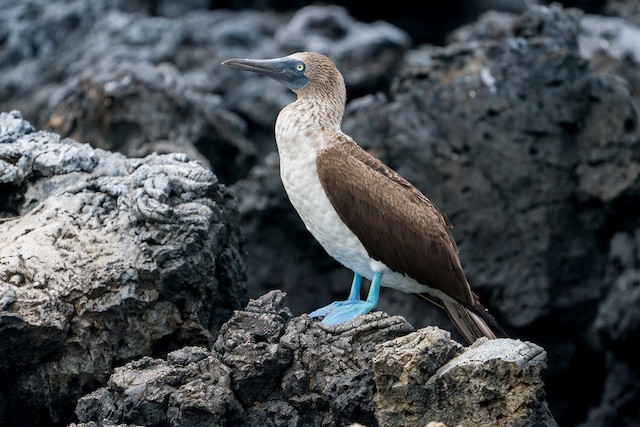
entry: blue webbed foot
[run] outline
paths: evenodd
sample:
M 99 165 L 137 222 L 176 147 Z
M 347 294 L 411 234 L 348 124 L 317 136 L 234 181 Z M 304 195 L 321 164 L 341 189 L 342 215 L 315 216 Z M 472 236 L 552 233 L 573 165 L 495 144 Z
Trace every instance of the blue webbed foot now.
M 375 304 L 370 302 L 361 300 L 353 301 L 346 300 L 334 302 L 309 314 L 312 317 L 319 317 L 325 315 L 324 319 L 322 321 L 323 324 L 332 325 L 336 325 L 351 320 L 359 315 L 368 313 L 375 308 Z
M 344 301 L 337 301 L 316 310 L 309 314 L 310 317 L 318 317 L 325 316 L 321 323 L 329 325 L 336 325 L 351 320 L 359 315 L 368 313 L 376 307 L 378 299 L 382 273 L 375 273 L 367 299 L 368 300 L 360 300 L 360 290 L 362 277 L 356 272 L 348 299 Z
M 344 300 L 346 301 L 335 301 L 330 304 L 312 311 L 309 315 L 311 317 L 319 317 L 326 316 L 334 311 L 336 311 L 348 305 L 353 302 L 358 302 L 356 301 Z

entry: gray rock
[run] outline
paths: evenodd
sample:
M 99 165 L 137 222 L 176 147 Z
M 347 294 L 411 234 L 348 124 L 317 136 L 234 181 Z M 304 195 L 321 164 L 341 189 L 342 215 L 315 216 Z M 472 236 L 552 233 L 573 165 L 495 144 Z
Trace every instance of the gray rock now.
M 640 376 L 636 367 L 625 360 L 620 360 L 611 355 L 607 355 L 606 365 L 608 370 L 603 386 L 602 396 L 597 405 L 593 405 L 590 409 L 587 418 L 577 425 L 581 427 L 594 427 L 605 426 L 609 427 L 620 426 L 635 426 L 640 415 L 638 413 L 638 396 L 640 392 Z
M 294 355 L 293 363 L 283 377 L 282 386 L 286 398 L 296 408 L 302 419 L 302 425 L 316 425 L 324 423 L 339 426 L 357 422 L 369 425 L 376 425 L 373 401 L 375 393 L 372 360 L 378 344 L 413 331 L 413 327 L 402 318 L 398 316 L 391 317 L 382 312 L 375 312 L 335 327 L 327 327 L 305 316 L 291 320 L 282 339 L 282 345 L 290 349 Z
M 277 31 L 276 38 L 285 50 L 292 52 L 299 51 L 314 51 L 329 55 L 343 72 L 346 83 L 350 90 L 357 92 L 374 90 L 386 86 L 395 74 L 404 53 L 410 46 L 409 36 L 402 30 L 386 22 L 382 21 L 366 24 L 353 19 L 343 6 L 307 6 L 296 12 L 289 22 Z
M 241 114 L 249 123 L 270 129 L 278 111 L 292 99 L 287 89 L 272 82 L 267 86 L 270 96 L 265 96 L 264 79 L 247 77 L 220 67 L 221 61 L 230 57 L 247 56 L 259 58 L 282 56 L 295 50 L 316 48 L 313 33 L 301 38 L 298 32 L 318 28 L 308 19 L 319 19 L 341 25 L 349 35 L 339 40 L 325 39 L 336 59 L 348 71 L 347 78 L 360 90 L 387 85 L 409 44 L 409 38 L 402 30 L 383 22 L 364 24 L 352 19 L 343 7 L 326 7 L 300 11 L 286 26 L 284 16 L 251 11 L 201 10 L 197 0 L 175 12 L 162 12 L 168 5 L 164 2 L 152 2 L 148 8 L 161 16 L 144 16 L 126 12 L 128 8 L 120 2 L 104 2 L 92 6 L 37 1 L 26 14 L 24 6 L 13 6 L 0 22 L 6 22 L 6 45 L 0 45 L 0 70 L 5 71 L 0 80 L 0 110 L 17 108 L 38 126 L 95 146 L 131 156 L 143 156 L 152 152 L 182 152 L 211 166 L 225 183 L 240 180 L 260 155 L 273 150 L 273 133 L 256 132 L 235 114 Z M 287 34 L 299 42 L 296 48 L 287 43 Z M 29 27 L 38 27 L 36 38 L 29 33 Z M 58 29 L 54 35 L 47 34 L 51 25 Z
M 451 218 L 463 263 L 471 284 L 497 314 L 499 322 L 517 337 L 526 337 L 543 345 L 549 353 L 549 402 L 561 425 L 574 425 L 585 418 L 590 404 L 585 396 L 600 396 L 602 384 L 597 380 L 574 393 L 571 378 L 578 378 L 587 366 L 597 367 L 603 378 L 625 370 L 609 367 L 617 358 L 603 357 L 612 349 L 592 337 L 599 332 L 593 327 L 602 295 L 608 294 L 614 281 L 607 273 L 609 239 L 618 232 L 637 228 L 632 217 L 637 216 L 639 154 L 638 147 L 640 115 L 637 101 L 624 78 L 592 69 L 580 52 L 581 14 L 553 8 L 534 8 L 514 21 L 511 37 L 455 44 L 442 48 L 425 47 L 415 52 L 389 97 L 371 96 L 351 105 L 343 127 L 345 131 L 367 146 L 426 193 Z M 604 313 L 619 313 L 620 328 L 634 325 L 632 304 L 608 305 Z M 419 327 L 422 323 L 407 310 L 403 314 Z M 625 292 L 617 296 L 632 301 L 632 294 Z M 619 345 L 628 348 L 631 342 L 625 338 Z
M 627 19 L 594 15 L 586 15 L 581 19 L 580 48 L 581 55 L 588 60 L 593 68 L 600 72 L 614 74 L 622 77 L 626 80 L 630 90 L 636 99 L 640 99 L 640 77 L 636 71 L 640 63 L 640 12 L 634 24 Z
M 490 10 L 479 16 L 477 20 L 462 26 L 449 34 L 447 38 L 448 44 L 459 43 L 469 43 L 475 41 L 484 40 L 503 41 L 511 37 L 513 33 L 513 25 L 518 16 L 517 14 L 501 11 Z
M 427 327 L 409 335 L 387 342 L 380 346 L 373 361 L 377 391 L 375 398 L 378 420 L 381 425 L 407 426 L 424 425 L 430 420 L 438 420 L 451 425 L 497 426 L 557 426 L 544 400 L 544 386 L 541 376 L 546 367 L 546 352 L 535 344 L 507 339 L 491 340 L 479 340 L 466 350 L 450 338 L 450 334 L 437 328 Z
M 167 361 L 145 358 L 116 369 L 106 387 L 82 398 L 75 411 L 82 424 L 94 422 L 98 425 L 142 423 L 146 425 L 205 425 L 202 420 L 217 425 L 244 425 L 251 426 L 310 425 L 343 426 L 358 422 L 367 425 L 425 425 L 427 420 L 472 420 L 478 425 L 554 426 L 555 422 L 546 409 L 541 375 L 546 365 L 546 354 L 539 346 L 514 340 L 481 341 L 466 349 L 451 339 L 448 333 L 434 327 L 416 331 L 403 319 L 377 312 L 362 316 L 344 325 L 327 327 L 305 315 L 292 318 L 282 291 L 273 291 L 249 303 L 245 310 L 238 311 L 223 327 L 213 350 L 186 348 L 170 354 Z M 200 409 L 199 418 L 188 423 L 176 417 L 178 401 Z M 195 390 L 181 401 L 181 390 Z M 200 390 L 212 390 L 209 395 Z
M 27 2 L 4 2 L 0 16 L 0 112 L 18 108 L 38 126 L 131 155 L 179 150 L 209 163 L 221 181 L 230 183 L 246 175 L 236 186 L 250 253 L 247 263 L 251 297 L 275 288 L 288 290 L 292 312 L 297 315 L 346 296 L 351 274 L 328 257 L 310 237 L 289 204 L 278 177 L 272 127 L 278 110 L 293 98 L 280 84 L 219 67 L 220 61 L 230 57 L 272 57 L 288 54 L 290 49 L 326 46 L 350 82 L 350 99 L 344 129 L 426 192 L 453 219 L 463 261 L 473 286 L 513 335 L 540 343 L 549 354 L 548 401 L 561 426 L 638 425 L 635 357 L 637 262 L 634 255 L 640 202 L 638 143 L 637 1 L 580 2 L 617 17 L 603 17 L 555 7 L 535 7 L 520 15 L 521 2 L 508 2 L 517 15 L 490 13 L 449 37 L 445 46 L 415 45 L 409 50 L 396 42 L 395 29 L 359 22 L 351 16 L 372 16 L 373 5 L 350 16 L 331 7 L 298 14 L 249 11 L 203 10 L 200 0 L 179 3 L 111 0 L 80 2 L 34 0 Z M 11 217 L 38 207 L 41 195 L 75 180 L 74 172 L 38 180 L 20 177 L 27 164 L 6 170 L 28 190 L 19 192 L 13 184 L 0 184 L 0 217 Z M 401 292 L 385 291 L 379 309 L 404 316 L 415 326 L 436 325 L 453 329 L 442 313 Z M 25 360 L 54 357 L 61 347 L 56 341 L 68 326 L 63 317 L 50 316 L 46 326 L 52 333 L 25 353 Z M 251 419 L 295 423 L 302 419 L 289 403 L 275 399 L 251 409 Z M 452 23 L 421 14 L 411 17 L 411 7 L 394 9 L 413 21 L 397 20 L 412 35 L 411 22 L 429 31 Z M 26 122 L 16 118 L 2 122 L 4 139 L 34 131 Z M 0 310 L 9 310 L 17 302 L 17 285 L 0 288 Z M 0 393 L 0 425 L 13 413 L 7 395 Z M 55 161 L 37 165 L 32 177 L 59 167 Z M 457 17 L 477 9 L 475 1 L 456 10 Z M 587 370 L 592 378 L 584 387 L 572 388 Z M 396 57 L 401 72 L 379 67 Z M 17 274 L 6 279 L 18 284 L 23 279 Z M 375 80 L 365 82 L 367 67 Z M 398 19 L 386 9 L 384 19 Z M 239 8 L 256 2 L 233 2 Z
M 374 377 L 377 391 L 375 402 L 380 423 L 384 425 L 424 425 L 424 419 L 440 419 L 428 417 L 430 402 L 426 399 L 427 393 L 426 386 L 428 381 L 437 376 L 438 370 L 464 351 L 463 346 L 452 340 L 449 333 L 435 327 L 427 327 L 413 333 L 382 344 L 377 350 L 373 359 L 374 369 Z
M 604 3 L 603 10 L 604 14 L 616 16 L 631 20 L 637 24 L 640 24 L 640 5 L 637 1 L 633 0 L 609 0 Z
M 246 126 L 240 118 L 223 107 L 220 96 L 192 90 L 188 85 L 185 78 L 176 67 L 166 63 L 155 65 L 149 62 L 136 62 L 110 63 L 104 60 L 93 66 L 89 66 L 57 93 L 61 100 L 52 108 L 47 124 L 48 128 L 74 139 L 90 142 L 93 146 L 112 151 L 117 151 L 132 157 L 141 157 L 153 153 L 165 153 L 180 152 L 200 161 L 232 182 L 245 175 L 257 152 L 256 146 L 245 137 Z
M 256 301 L 251 300 L 245 310 L 236 312 L 232 318 L 222 327 L 214 348 L 221 356 L 222 361 L 232 369 L 232 376 L 235 392 L 242 405 L 249 406 L 258 401 L 266 400 L 278 385 L 284 371 L 291 362 L 291 351 L 279 344 L 286 322 L 292 317 L 288 308 L 283 306 L 285 294 L 273 292 Z
M 142 355 L 159 354 L 188 343 L 213 344 L 218 328 L 242 302 L 245 294 L 244 249 L 239 229 L 235 198 L 208 169 L 180 154 L 130 159 L 45 132 L 37 132 L 16 112 L 0 114 L 0 185 L 11 194 L 12 205 L 2 205 L 2 216 L 15 215 L 0 223 L 0 381 L 3 385 L 0 402 L 6 402 L 7 425 L 31 425 L 66 420 L 78 397 L 107 379 L 114 366 Z
M 272 37 L 282 18 L 254 12 L 202 11 L 181 14 L 173 19 L 144 16 L 116 10 L 123 5 L 105 1 L 81 5 L 74 2 L 35 2 L 29 7 L 14 5 L 0 19 L 6 25 L 5 44 L 0 45 L 0 68 L 3 72 L 0 84 L 0 110 L 18 109 L 38 126 L 95 146 L 133 156 L 143 156 L 152 152 L 182 152 L 211 166 L 224 182 L 233 182 L 244 176 L 258 154 L 259 146 L 246 136 L 246 123 L 229 110 L 233 103 L 223 105 L 220 95 L 241 87 L 242 79 L 219 66 L 222 60 L 245 53 L 254 47 L 256 57 L 276 57 L 276 45 L 266 46 L 263 40 Z M 276 102 L 263 101 L 269 108 L 257 108 L 273 124 L 275 107 L 284 105 Z M 287 89 L 278 88 L 281 99 Z
M 640 301 L 640 230 L 636 229 L 633 233 L 619 232 L 612 237 L 609 249 L 609 262 L 607 268 L 607 283 L 611 284 L 604 299 L 598 308 L 598 312 L 594 322 L 594 328 L 598 342 L 608 350 L 603 364 L 606 374 L 601 394 L 596 404 L 591 407 L 585 420 L 578 425 L 582 427 L 611 426 L 621 425 L 628 426 L 635 425 L 638 418 L 638 395 L 640 395 L 640 375 L 634 365 L 639 355 L 637 346 L 628 344 L 637 341 L 640 337 L 640 319 L 637 308 Z
M 101 388 L 79 400 L 76 412 L 81 420 L 91 419 L 100 425 L 109 424 L 120 424 L 120 420 L 125 420 L 129 424 L 149 426 L 158 425 L 178 425 L 189 426 L 234 425 L 243 411 L 230 390 L 230 370 L 214 355 L 204 348 L 186 347 L 169 354 L 166 361 L 145 357 L 115 369 L 106 388 Z

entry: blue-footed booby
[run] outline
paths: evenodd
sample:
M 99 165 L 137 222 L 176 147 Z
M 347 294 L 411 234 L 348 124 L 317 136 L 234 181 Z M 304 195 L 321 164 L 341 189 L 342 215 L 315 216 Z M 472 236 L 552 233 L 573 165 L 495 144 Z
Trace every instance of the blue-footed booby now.
M 472 291 L 463 271 L 456 244 L 450 230 L 451 222 L 424 194 L 390 168 L 364 150 L 350 137 L 340 130 L 346 102 L 346 89 L 343 77 L 331 60 L 324 55 L 310 52 L 299 52 L 282 58 L 270 59 L 227 59 L 223 65 L 268 76 L 283 84 L 297 95 L 297 100 L 289 104 L 279 113 L 275 126 L 275 136 L 280 159 L 280 174 L 286 193 L 309 231 L 330 255 L 355 274 L 349 296 L 345 301 L 334 302 L 310 313 L 311 317 L 324 317 L 322 323 L 335 325 L 369 312 L 376 307 L 381 285 L 415 294 L 444 310 L 465 339 L 470 343 L 481 337 L 493 338 L 507 336 Z M 362 277 L 372 281 L 365 301 L 360 298 Z

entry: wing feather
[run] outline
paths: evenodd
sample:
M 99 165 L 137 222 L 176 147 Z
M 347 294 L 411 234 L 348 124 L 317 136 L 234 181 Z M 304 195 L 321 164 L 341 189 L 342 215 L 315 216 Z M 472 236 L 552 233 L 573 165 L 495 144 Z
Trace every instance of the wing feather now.
M 474 298 L 461 266 L 456 245 L 450 231 L 451 222 L 428 198 L 394 171 L 362 149 L 351 140 L 346 139 L 318 153 L 317 168 L 320 181 L 329 199 L 343 221 L 360 240 L 371 257 L 382 262 L 393 271 L 408 275 L 420 283 L 443 292 L 466 306 L 474 306 Z

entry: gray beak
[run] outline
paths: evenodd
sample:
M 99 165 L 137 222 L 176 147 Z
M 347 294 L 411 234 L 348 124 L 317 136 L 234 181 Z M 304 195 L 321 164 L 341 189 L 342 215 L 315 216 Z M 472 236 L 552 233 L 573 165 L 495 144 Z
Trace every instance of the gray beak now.
M 222 65 L 245 71 L 249 71 L 270 77 L 293 90 L 301 88 L 307 84 L 308 80 L 304 73 L 297 70 L 296 66 L 300 61 L 287 57 L 282 58 L 268 59 L 243 59 L 235 58 L 225 60 Z

